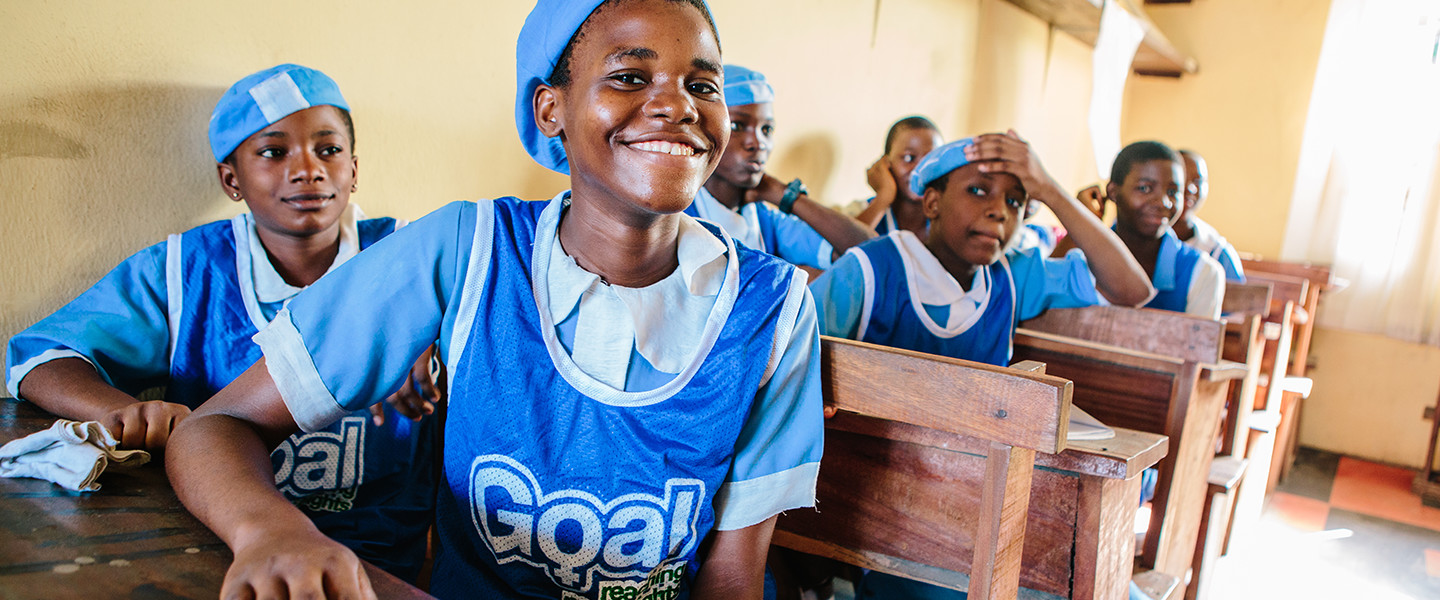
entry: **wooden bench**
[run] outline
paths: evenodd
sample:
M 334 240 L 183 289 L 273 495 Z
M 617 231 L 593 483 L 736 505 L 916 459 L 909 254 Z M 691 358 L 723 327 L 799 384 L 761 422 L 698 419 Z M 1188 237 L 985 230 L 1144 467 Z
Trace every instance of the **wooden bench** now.
M 1120 429 L 1112 440 L 1066 443 L 1071 384 L 1029 363 L 1006 368 L 822 337 L 822 372 L 826 401 L 840 411 L 828 421 L 816 510 L 789 511 L 779 519 L 774 544 L 875 570 L 969 592 L 975 598 L 1048 597 L 1118 599 L 1127 597 L 1134 543 L 1132 528 L 1139 490 L 1139 473 L 1165 455 L 1164 436 Z
M 76 495 L 45 480 L 0 478 L 0 527 L 8 533 L 0 537 L 0 598 L 216 598 L 232 558 L 229 549 L 179 503 L 157 456 L 151 463 L 135 469 L 106 471 L 97 492 Z M 0 443 L 47 429 L 57 418 L 26 402 L 0 398 Z M 430 598 L 430 596 L 389 574 L 365 562 L 366 571 L 380 599 Z
M 1245 376 L 1245 365 L 1221 360 L 1224 323 L 1165 311 L 1111 307 L 1091 307 L 1079 309 L 1051 310 L 1039 318 L 1023 323 L 1015 336 L 1015 358 L 1047 363 L 1047 372 L 1074 381 L 1073 403 L 1107 424 L 1169 436 L 1170 452 L 1160 463 L 1151 521 L 1139 564 L 1185 581 L 1191 565 L 1202 516 L 1221 412 L 1230 382 Z

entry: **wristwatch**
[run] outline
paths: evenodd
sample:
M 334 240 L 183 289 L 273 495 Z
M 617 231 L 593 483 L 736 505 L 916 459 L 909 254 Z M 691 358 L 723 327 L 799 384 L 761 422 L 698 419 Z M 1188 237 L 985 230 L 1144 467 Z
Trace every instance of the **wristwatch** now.
M 800 179 L 796 178 L 787 185 L 785 191 L 776 207 L 782 212 L 788 214 L 792 213 L 793 206 L 795 202 L 802 193 L 808 195 L 808 190 Z

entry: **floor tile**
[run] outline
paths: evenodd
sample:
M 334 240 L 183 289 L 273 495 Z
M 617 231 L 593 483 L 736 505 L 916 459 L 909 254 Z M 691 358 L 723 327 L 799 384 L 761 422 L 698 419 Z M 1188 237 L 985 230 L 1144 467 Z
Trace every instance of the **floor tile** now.
M 1266 511 L 1269 518 L 1274 518 L 1298 531 L 1305 532 L 1315 532 L 1324 530 L 1331 505 L 1322 501 L 1302 496 L 1276 491 L 1271 497 Z
M 1286 479 L 1277 486 L 1276 490 L 1322 501 L 1329 501 L 1333 482 L 1342 455 L 1307 447 L 1299 447 L 1296 452 L 1295 461 Z
M 1440 579 L 1429 575 L 1430 555 L 1440 552 L 1440 533 L 1426 528 L 1410 526 L 1368 515 L 1332 508 L 1327 524 L 1327 531 L 1350 531 L 1350 536 L 1337 538 L 1327 551 L 1337 569 L 1346 569 L 1385 584 L 1389 589 L 1419 598 L 1440 598 Z
M 1333 507 L 1440 531 L 1440 509 L 1424 506 L 1419 497 L 1410 490 L 1415 471 L 1348 457 L 1344 457 L 1339 462 L 1329 502 Z

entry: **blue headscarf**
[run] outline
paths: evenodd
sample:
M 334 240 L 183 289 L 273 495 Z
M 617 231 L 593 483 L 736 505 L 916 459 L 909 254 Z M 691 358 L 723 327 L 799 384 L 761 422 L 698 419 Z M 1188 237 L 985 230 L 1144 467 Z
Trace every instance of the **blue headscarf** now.
M 247 76 L 236 82 L 224 93 L 213 111 L 209 124 L 209 136 L 212 152 L 217 162 L 222 162 L 248 137 L 293 113 L 313 106 L 330 105 L 349 111 L 349 107 L 335 82 L 321 71 L 294 64 L 282 64 Z
M 910 190 L 917 196 L 922 196 L 926 187 L 932 182 L 946 175 L 952 171 L 971 162 L 965 156 L 965 149 L 975 143 L 974 138 L 966 138 L 945 144 L 926 154 L 911 173 L 909 183 Z
M 569 166 L 563 145 L 558 137 L 546 137 L 536 126 L 533 100 L 537 88 L 548 80 L 565 48 L 587 19 L 605 0 L 539 0 L 526 19 L 518 37 L 516 49 L 517 85 L 515 108 L 516 125 L 522 144 L 530 155 L 541 165 L 564 174 L 569 174 Z
M 770 103 L 774 101 L 774 90 L 761 73 L 736 65 L 728 65 L 723 66 L 724 76 L 724 82 L 723 92 L 727 107 L 764 103 Z

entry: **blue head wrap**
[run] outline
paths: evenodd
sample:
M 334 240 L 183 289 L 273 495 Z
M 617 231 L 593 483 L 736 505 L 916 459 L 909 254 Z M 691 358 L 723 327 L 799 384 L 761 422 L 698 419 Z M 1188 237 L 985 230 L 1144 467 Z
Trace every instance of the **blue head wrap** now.
M 522 144 L 530 155 L 542 166 L 569 175 L 569 166 L 563 145 L 558 137 L 546 137 L 536 126 L 533 100 L 536 89 L 542 84 L 546 84 L 566 46 L 591 14 L 602 4 L 605 0 L 539 0 L 527 17 L 518 37 L 516 51 L 517 92 L 515 106 L 516 125 Z
M 909 183 L 910 190 L 917 196 L 922 196 L 927 186 L 932 182 L 946 175 L 952 171 L 971 162 L 965 157 L 965 149 L 975 143 L 974 138 L 966 138 L 945 144 L 926 154 L 911 173 Z
M 727 107 L 761 103 L 770 103 L 774 101 L 774 90 L 761 73 L 736 65 L 726 64 L 723 68 L 725 81 L 723 91 Z
M 222 162 L 248 137 L 293 113 L 313 106 L 330 105 L 349 111 L 349 107 L 335 82 L 322 72 L 295 64 L 282 64 L 250 75 L 238 81 L 227 90 L 217 104 L 209 122 L 209 139 L 216 162 Z

